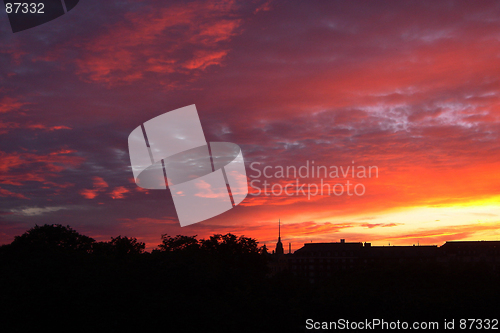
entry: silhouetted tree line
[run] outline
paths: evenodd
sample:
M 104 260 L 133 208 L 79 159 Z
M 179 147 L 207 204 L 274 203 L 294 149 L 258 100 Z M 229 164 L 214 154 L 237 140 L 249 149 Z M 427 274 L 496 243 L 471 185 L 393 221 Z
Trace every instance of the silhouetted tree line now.
M 255 239 L 229 234 L 223 235 L 217 234 L 205 239 L 199 239 L 195 236 L 176 236 L 162 235 L 158 249 L 145 253 L 145 244 L 135 238 L 119 236 L 105 242 L 99 242 L 87 236 L 80 234 L 68 226 L 56 225 L 34 226 L 11 243 L 0 247 L 0 277 L 2 308 L 2 326 L 12 331 L 38 331 L 45 326 L 70 331 L 93 331 L 140 330 L 162 328 L 167 332 L 173 331 L 184 332 L 196 330 L 225 332 L 266 331 L 269 327 L 266 311 L 270 288 L 263 285 L 268 271 L 268 255 L 265 247 L 259 247 Z
M 68 332 L 133 331 L 153 330 L 167 332 L 304 332 L 305 319 L 325 320 L 379 318 L 390 320 L 435 320 L 469 318 L 498 318 L 500 289 L 499 278 L 485 267 L 445 267 L 433 264 L 389 265 L 338 274 L 327 281 L 312 284 L 285 271 L 270 276 L 269 264 L 274 260 L 264 247 L 259 247 L 256 240 L 241 236 L 216 234 L 206 239 L 199 239 L 195 236 L 176 236 L 162 235 L 158 249 L 145 253 L 145 244 L 135 238 L 118 236 L 106 242 L 98 242 L 87 236 L 80 234 L 68 226 L 56 225 L 43 225 L 32 228 L 9 244 L 0 247 L 1 327 L 6 332 L 64 331 Z

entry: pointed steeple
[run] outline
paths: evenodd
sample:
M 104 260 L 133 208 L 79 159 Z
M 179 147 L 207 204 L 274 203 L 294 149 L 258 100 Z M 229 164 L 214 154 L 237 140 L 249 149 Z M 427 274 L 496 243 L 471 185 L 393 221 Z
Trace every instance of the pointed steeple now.
M 280 233 L 280 218 L 279 221 L 279 235 L 278 240 L 280 241 L 281 240 Z
M 283 245 L 281 241 L 280 224 L 280 218 L 279 221 L 279 230 L 278 243 L 277 241 L 275 253 L 278 255 L 284 254 L 284 252 Z

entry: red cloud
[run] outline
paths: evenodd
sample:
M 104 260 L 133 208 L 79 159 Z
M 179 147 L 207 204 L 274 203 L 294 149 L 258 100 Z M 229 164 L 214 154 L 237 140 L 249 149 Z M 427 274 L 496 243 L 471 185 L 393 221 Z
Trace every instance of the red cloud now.
M 28 199 L 27 197 L 22 194 L 18 193 L 16 193 L 9 191 L 5 189 L 0 188 L 0 196 L 3 197 L 11 197 L 23 199 Z
M 57 173 L 62 171 L 67 168 L 78 166 L 85 160 L 81 157 L 70 155 L 76 151 L 66 149 L 53 152 L 47 155 L 38 155 L 34 153 L 22 153 L 16 152 L 12 153 L 8 153 L 0 151 L 0 158 L 2 162 L 0 165 L 0 170 L 4 175 L 0 180 L 0 184 L 20 186 L 29 181 L 45 183 L 51 178 L 57 177 Z
M 21 102 L 16 98 L 8 97 L 4 97 L 0 102 L 0 113 L 5 113 L 20 109 L 20 108 L 29 103 Z
M 371 229 L 371 228 L 380 227 L 392 227 L 397 226 L 402 224 L 396 223 L 364 223 L 360 225 L 363 227 L 365 227 Z
M 26 182 L 38 182 L 47 186 L 43 188 L 51 188 L 55 187 L 62 188 L 73 186 L 73 184 L 67 183 L 59 184 L 49 179 L 57 178 L 58 173 L 69 167 L 75 167 L 79 165 L 83 162 L 83 158 L 70 155 L 76 151 L 66 149 L 53 152 L 47 155 L 39 155 L 32 153 L 8 153 L 0 151 L 0 159 L 2 162 L 0 165 L 0 171 L 3 175 L 0 180 L 0 184 L 19 186 L 24 186 Z M 0 188 L 0 196 L 8 196 L 23 199 L 28 199 L 25 195 L 13 192 Z
M 96 190 L 88 189 L 84 189 L 79 192 L 84 198 L 89 199 L 93 199 L 98 195 L 98 191 Z
M 52 131 L 64 129 L 71 129 L 70 127 L 58 125 L 59 126 L 48 126 L 44 124 L 35 124 L 27 122 L 11 121 L 4 122 L 0 120 L 0 134 L 4 134 L 8 133 L 12 129 L 34 129 L 32 130 L 40 129 L 48 131 Z M 18 98 L 13 98 L 8 96 L 4 96 L 0 101 L 0 113 L 12 113 L 18 115 L 25 116 L 25 114 L 21 111 L 24 105 L 28 105 L 29 103 L 20 101 Z M 18 111 L 17 114 L 12 111 Z
M 129 192 L 130 191 L 126 188 L 122 186 L 118 187 L 117 187 L 110 193 L 110 197 L 113 199 L 123 199 L 125 194 Z
M 102 177 L 94 176 L 93 179 L 93 189 L 84 189 L 79 192 L 84 198 L 89 199 L 93 199 L 98 196 L 99 193 L 105 191 L 105 189 L 109 187 L 107 183 Z
M 243 20 L 235 17 L 236 4 L 232 1 L 224 1 L 219 3 L 203 2 L 194 2 L 153 9 L 148 7 L 142 11 L 127 14 L 124 20 L 110 27 L 106 33 L 91 40 L 84 45 L 84 54 L 77 62 L 79 73 L 87 79 L 93 81 L 105 82 L 111 85 L 129 83 L 143 78 L 151 73 L 164 73 L 196 74 L 192 71 L 204 71 L 208 66 L 220 64 L 228 52 L 224 44 L 237 34 Z M 162 82 L 166 85 L 173 85 L 173 80 Z
M 222 51 L 197 51 L 194 56 L 192 60 L 187 61 L 184 67 L 188 69 L 199 69 L 203 70 L 207 67 L 211 65 L 218 65 L 227 54 L 228 53 L 227 49 Z
M 27 125 L 26 128 L 33 129 L 41 129 L 51 131 L 65 129 L 71 129 L 70 127 L 64 126 L 53 126 L 49 127 L 45 125 L 41 124 L 29 124 L 31 125 Z
M 94 188 L 99 189 L 101 190 L 106 188 L 109 186 L 105 180 L 101 177 L 96 176 L 94 177 L 93 178 L 93 182 Z

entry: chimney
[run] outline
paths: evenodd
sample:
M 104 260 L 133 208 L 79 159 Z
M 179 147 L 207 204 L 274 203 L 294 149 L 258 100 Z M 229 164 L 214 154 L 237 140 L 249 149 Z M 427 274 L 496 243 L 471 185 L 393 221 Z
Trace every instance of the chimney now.
M 340 243 L 345 243 L 345 239 L 340 239 Z
M 291 243 L 289 243 L 289 254 L 291 254 Z

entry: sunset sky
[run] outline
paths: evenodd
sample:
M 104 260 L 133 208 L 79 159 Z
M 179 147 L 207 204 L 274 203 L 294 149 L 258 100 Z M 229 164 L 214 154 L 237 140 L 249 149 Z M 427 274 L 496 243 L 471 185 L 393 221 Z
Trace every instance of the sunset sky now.
M 215 233 L 245 235 L 274 248 L 279 218 L 286 251 L 290 241 L 294 251 L 306 242 L 359 241 L 380 245 L 442 244 L 449 240 L 500 240 L 500 1 L 236 1 L 82 0 L 71 12 L 43 25 L 13 34 L 5 11 L 1 10 L 0 20 L 0 245 L 8 242 L 36 224 L 63 224 L 101 241 L 119 235 L 136 237 L 151 249 L 160 243 L 161 234 L 208 236 Z M 181 229 L 169 191 L 140 189 L 133 181 L 127 143 L 128 134 L 140 124 L 163 113 L 192 104 L 196 105 L 207 141 L 237 143 L 242 149 L 249 182 L 256 179 L 280 186 L 296 182 L 296 177 L 259 177 L 251 167 L 274 172 L 278 166 L 298 167 L 308 164 L 343 167 L 376 166 L 379 174 L 370 178 L 346 177 L 322 179 L 329 184 L 363 184 L 364 195 L 268 195 L 249 187 L 249 196 L 237 207 L 221 215 Z M 317 176 L 299 179 L 299 184 L 322 184 Z

